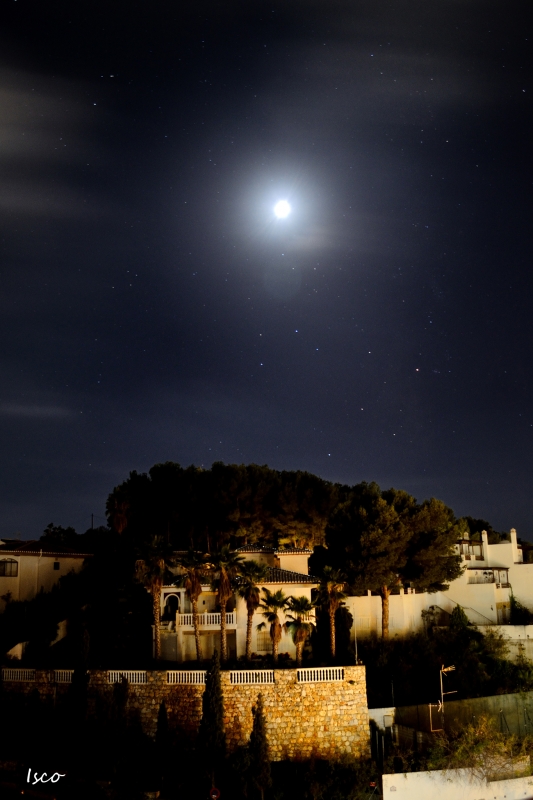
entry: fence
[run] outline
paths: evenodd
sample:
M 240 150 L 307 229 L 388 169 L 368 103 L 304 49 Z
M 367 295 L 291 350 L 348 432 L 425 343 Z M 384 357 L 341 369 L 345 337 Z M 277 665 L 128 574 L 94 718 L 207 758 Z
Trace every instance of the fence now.
M 198 623 L 199 627 L 206 627 L 215 626 L 219 627 L 221 623 L 221 614 L 215 612 L 211 613 L 208 612 L 198 615 Z M 194 626 L 194 615 L 191 613 L 184 613 L 182 614 L 176 614 L 176 626 L 181 627 L 186 626 L 190 627 Z M 236 616 L 235 612 L 226 612 L 226 626 L 236 626 Z
M 205 681 L 206 671 L 180 671 L 167 671 L 167 684 L 189 684 L 204 685 Z
M 72 677 L 74 670 L 66 669 L 61 670 L 54 670 L 54 679 L 56 683 L 72 683 Z
M 344 681 L 345 675 L 343 667 L 331 667 L 329 668 L 306 668 L 297 670 L 297 681 L 301 683 L 310 683 Z M 236 685 L 275 684 L 275 670 L 231 670 L 230 675 L 230 683 Z M 191 684 L 205 685 L 206 670 L 173 670 L 167 672 L 167 684 Z M 108 670 L 108 683 L 112 684 L 120 682 L 124 676 L 130 684 L 147 684 L 147 673 L 143 670 Z M 19 669 L 3 668 L 2 673 L 3 681 L 35 682 L 35 669 Z M 56 683 L 71 683 L 74 670 L 51 670 L 51 675 Z
M 110 670 L 108 673 L 108 683 L 112 684 L 120 682 L 124 676 L 130 684 L 143 684 L 147 682 L 146 671 L 134 670 L 127 670 L 123 671 L 119 670 Z
M 2 678 L 4 681 L 23 682 L 30 682 L 35 681 L 35 669 L 6 668 L 2 668 Z
M 233 684 L 247 685 L 254 684 L 275 684 L 275 674 L 273 670 L 236 670 L 234 671 L 230 671 L 230 683 Z
M 325 682 L 344 681 L 344 668 L 340 667 L 333 667 L 331 668 L 306 668 L 297 670 L 297 678 L 298 682 L 316 683 L 317 682 Z

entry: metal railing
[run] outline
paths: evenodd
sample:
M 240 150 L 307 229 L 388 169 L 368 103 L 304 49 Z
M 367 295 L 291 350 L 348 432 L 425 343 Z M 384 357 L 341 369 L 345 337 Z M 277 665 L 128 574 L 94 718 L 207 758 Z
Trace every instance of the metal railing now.
M 35 669 L 9 668 L 2 668 L 2 678 L 4 681 L 23 682 L 31 682 L 35 681 Z
M 68 669 L 63 669 L 61 670 L 54 670 L 54 679 L 56 683 L 72 683 L 72 677 L 74 670 Z
M 112 684 L 121 682 L 122 677 L 124 677 L 132 684 L 143 684 L 147 682 L 146 671 L 136 670 L 108 670 L 108 683 Z
M 312 683 L 319 682 L 325 682 L 344 681 L 344 668 L 340 667 L 330 667 L 328 668 L 305 668 L 297 670 L 297 678 L 298 682 L 308 682 Z
M 258 684 L 275 684 L 275 675 L 274 670 L 235 670 L 230 672 L 230 683 L 233 684 L 247 685 Z
M 206 676 L 206 671 L 195 671 L 178 670 L 174 671 L 167 671 L 167 684 L 180 684 L 203 685 L 205 684 Z
M 198 615 L 198 621 L 199 627 L 215 626 L 220 627 L 221 621 L 221 613 L 207 612 Z M 176 614 L 176 625 L 180 627 L 186 626 L 193 627 L 194 625 L 194 615 L 191 613 L 185 613 L 183 614 Z M 236 626 L 236 612 L 226 612 L 226 626 Z

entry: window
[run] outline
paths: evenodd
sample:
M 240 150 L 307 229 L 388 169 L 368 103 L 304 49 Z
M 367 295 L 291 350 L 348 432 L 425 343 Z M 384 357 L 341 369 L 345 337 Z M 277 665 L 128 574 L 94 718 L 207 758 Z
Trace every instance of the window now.
M 55 563 L 54 561 L 53 569 L 56 571 L 60 569 L 60 562 L 56 561 Z
M 6 560 L 0 560 L 0 577 L 18 577 L 18 562 L 12 559 L 8 559 Z
M 272 652 L 272 641 L 268 632 L 257 632 L 257 652 L 270 653 Z

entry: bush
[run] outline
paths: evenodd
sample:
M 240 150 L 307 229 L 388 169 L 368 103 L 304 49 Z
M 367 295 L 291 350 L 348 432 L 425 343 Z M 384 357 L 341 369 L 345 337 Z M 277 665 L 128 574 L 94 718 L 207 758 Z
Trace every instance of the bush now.
M 370 707 L 398 706 L 434 702 L 440 697 L 439 673 L 442 665 L 455 665 L 456 670 L 446 678 L 448 690 L 459 690 L 456 699 L 522 691 L 533 689 L 533 664 L 522 655 L 514 662 L 508 660 L 508 646 L 500 634 L 490 631 L 484 634 L 466 622 L 458 612 L 448 628 L 434 628 L 431 637 L 420 633 L 401 640 L 366 639 L 359 642 L 359 655 L 366 667 L 368 702 Z
M 494 720 L 482 714 L 476 721 L 466 726 L 459 734 L 449 737 L 444 734 L 440 735 L 435 746 L 429 753 L 427 763 L 428 769 L 469 769 L 475 777 L 483 781 L 493 781 L 517 776 L 517 769 L 523 768 L 521 774 L 532 774 L 528 765 L 525 769 L 522 761 L 529 762 L 528 756 L 532 743 L 528 736 L 520 742 L 516 736 L 505 734 L 497 730 Z

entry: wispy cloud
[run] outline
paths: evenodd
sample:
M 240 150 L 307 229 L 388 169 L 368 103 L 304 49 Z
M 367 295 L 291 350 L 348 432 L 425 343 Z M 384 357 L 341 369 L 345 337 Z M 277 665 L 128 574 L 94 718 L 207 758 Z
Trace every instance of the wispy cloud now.
M 0 404 L 0 417 L 8 417 L 30 419 L 61 419 L 73 416 L 74 412 L 72 410 L 65 407 L 49 405 L 27 405 L 14 403 L 12 404 Z
M 56 78 L 51 82 L 32 72 L 16 72 L 0 67 L 0 105 L 2 112 L 0 123 L 0 165 L 4 174 L 0 191 L 0 211 L 25 215 L 30 219 L 38 216 L 67 217 L 107 212 L 96 199 L 90 204 L 81 179 L 87 169 L 97 164 L 101 167 L 105 152 L 100 145 L 96 153 L 93 137 L 98 118 L 95 87 L 85 83 Z

